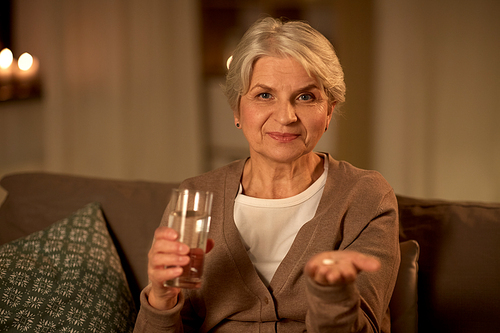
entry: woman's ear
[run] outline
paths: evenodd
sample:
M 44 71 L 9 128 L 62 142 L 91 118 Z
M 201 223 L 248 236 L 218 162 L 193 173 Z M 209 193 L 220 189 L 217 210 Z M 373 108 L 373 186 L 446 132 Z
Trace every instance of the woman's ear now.
M 333 103 L 330 107 L 329 105 L 327 116 L 325 128 L 325 132 L 326 132 L 332 119 L 334 110 L 336 103 Z
M 329 105 L 328 114 L 330 118 L 331 118 L 334 112 L 335 107 L 337 103 L 338 102 L 334 102 L 330 107 Z
M 234 121 L 234 123 L 237 128 L 241 128 L 241 125 L 239 119 L 239 113 L 237 111 L 233 111 Z

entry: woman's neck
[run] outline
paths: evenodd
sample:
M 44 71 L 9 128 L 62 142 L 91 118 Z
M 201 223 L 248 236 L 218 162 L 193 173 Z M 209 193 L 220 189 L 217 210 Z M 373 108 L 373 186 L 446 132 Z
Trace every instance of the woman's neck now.
M 315 153 L 311 153 L 291 163 L 267 163 L 254 158 L 248 159 L 245 165 L 242 178 L 243 194 L 254 197 L 268 199 L 277 199 L 290 197 L 301 193 L 317 180 L 323 172 L 324 168 L 324 159 Z

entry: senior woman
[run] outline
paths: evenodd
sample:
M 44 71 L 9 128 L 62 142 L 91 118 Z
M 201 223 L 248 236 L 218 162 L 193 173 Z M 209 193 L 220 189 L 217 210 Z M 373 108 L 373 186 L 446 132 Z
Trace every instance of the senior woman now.
M 265 18 L 255 23 L 246 33 L 234 52 L 227 76 L 225 91 L 234 113 L 235 126 L 241 129 L 249 144 L 250 157 L 183 182 L 180 187 L 214 191 L 210 236 L 213 241 L 208 244 L 203 283 L 199 289 L 191 290 L 164 287 L 163 282 L 179 276 L 183 270 L 178 267 L 188 263 L 188 247 L 176 241 L 178 235 L 163 222 L 154 234 L 155 240 L 150 251 L 148 272 L 151 283 L 141 294 L 141 307 L 135 328 L 137 332 L 390 332 L 390 322 L 388 308 L 399 266 L 397 202 L 392 189 L 379 173 L 357 169 L 346 162 L 337 161 L 327 154 L 314 152 L 314 147 L 328 128 L 336 106 L 344 101 L 345 88 L 342 69 L 331 45 L 326 38 L 306 23 Z

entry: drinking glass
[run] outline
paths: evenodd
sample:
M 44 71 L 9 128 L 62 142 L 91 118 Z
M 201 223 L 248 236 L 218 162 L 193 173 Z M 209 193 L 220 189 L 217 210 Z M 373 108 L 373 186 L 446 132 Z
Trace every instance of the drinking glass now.
M 178 241 L 187 245 L 190 249 L 189 255 L 190 261 L 183 269 L 182 275 L 174 279 L 165 282 L 166 286 L 191 289 L 199 288 L 202 276 L 205 252 L 210 222 L 210 218 L 213 196 L 212 192 L 183 189 L 174 189 L 168 207 L 168 226 L 178 232 Z

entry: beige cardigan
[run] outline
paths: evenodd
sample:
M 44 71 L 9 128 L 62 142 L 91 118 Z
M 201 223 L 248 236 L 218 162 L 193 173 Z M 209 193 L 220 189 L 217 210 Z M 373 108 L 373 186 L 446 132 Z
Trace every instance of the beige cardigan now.
M 181 187 L 214 191 L 214 202 L 210 235 L 215 240 L 215 247 L 206 257 L 202 289 L 183 292 L 176 307 L 167 311 L 157 311 L 147 303 L 148 287 L 141 293 L 141 306 L 134 332 L 298 332 L 390 332 L 390 322 L 388 306 L 396 280 L 399 264 L 397 201 L 392 189 L 379 173 L 358 169 L 345 162 L 338 162 L 329 156 L 329 171 L 323 195 L 314 218 L 301 228 L 289 251 L 278 268 L 268 288 L 263 284 L 247 254 L 233 219 L 233 208 L 245 161 L 241 160 L 203 175 L 183 181 Z M 382 262 L 382 268 L 374 273 L 360 273 L 355 285 L 348 288 L 317 285 L 303 274 L 303 267 L 312 256 L 324 251 L 345 249 L 353 250 L 375 256 Z

